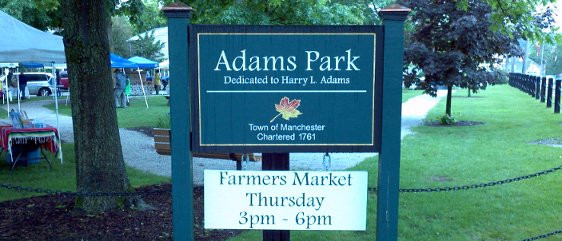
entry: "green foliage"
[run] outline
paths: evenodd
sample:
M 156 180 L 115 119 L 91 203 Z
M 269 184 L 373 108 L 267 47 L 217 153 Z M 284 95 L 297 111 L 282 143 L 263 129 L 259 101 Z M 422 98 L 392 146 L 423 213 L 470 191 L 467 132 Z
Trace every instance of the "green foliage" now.
M 112 19 L 112 26 L 110 34 L 110 44 L 111 52 L 126 58 L 132 57 L 130 48 L 129 44 L 127 40 L 132 37 L 132 27 L 127 18 L 123 16 L 113 16 Z
M 439 123 L 442 125 L 451 125 L 456 123 L 456 120 L 454 116 L 445 114 L 446 115 L 442 115 L 444 116 L 439 117 Z
M 39 29 L 44 30 L 60 27 L 61 23 L 62 14 L 60 10 L 60 4 L 59 0 L 0 0 L 0 10 L 1 10 L 27 24 Z
M 161 128 L 170 129 L 171 127 L 171 123 L 170 114 L 168 113 L 163 115 L 162 115 L 158 118 L 156 122 L 156 126 L 157 128 Z
M 546 75 L 556 75 L 562 73 L 562 44 L 555 45 L 544 44 L 538 45 L 530 49 L 529 58 L 539 64 L 541 63 L 541 54 L 543 54 L 543 62 L 545 63 L 546 71 Z M 542 50 L 545 53 L 541 53 Z
M 194 23 L 207 24 L 261 24 L 284 25 L 301 24 L 299 25 L 322 24 L 372 24 L 376 19 L 372 9 L 368 8 L 371 1 L 363 0 L 356 1 L 344 0 L 334 0 L 330 1 L 326 0 L 315 1 L 311 0 L 274 0 L 266 1 L 244 0 L 237 1 L 221 0 L 183 0 L 183 2 L 195 9 L 192 20 Z M 162 3 L 167 4 L 173 2 L 173 0 L 166 0 Z
M 404 77 L 406 87 L 413 85 L 424 90 L 428 94 L 435 96 L 439 86 L 455 86 L 463 88 L 469 88 L 476 93 L 479 89 L 484 89 L 490 84 L 495 84 L 498 77 L 496 72 L 491 71 L 488 66 L 501 62 L 499 56 L 518 54 L 516 40 L 499 32 L 491 31 L 492 21 L 489 16 L 493 10 L 483 0 L 469 0 L 469 6 L 464 10 L 459 8 L 457 3 L 449 1 L 443 1 L 437 4 L 430 0 L 411 1 L 408 6 L 413 9 L 412 15 L 414 30 L 411 34 L 407 35 L 407 44 L 405 48 L 405 62 L 414 68 L 408 68 Z
M 500 31 L 514 37 L 538 41 L 541 42 L 553 43 L 560 40 L 561 34 L 556 32 L 559 30 L 554 26 L 553 13 L 558 10 L 547 8 L 539 12 L 540 6 L 544 6 L 548 3 L 553 3 L 557 0 L 520 0 L 516 1 L 510 0 L 485 0 L 493 9 L 491 17 L 493 25 L 492 29 Z M 548 28 L 551 31 L 543 31 Z
M 144 34 L 139 35 L 138 40 L 134 41 L 130 41 L 132 49 L 132 55 L 144 57 L 159 62 L 163 61 L 163 55 L 160 51 L 165 44 L 160 41 L 155 39 L 154 35 L 154 31 L 149 31 Z
M 129 20 L 134 29 L 133 33 L 137 34 L 159 27 L 166 26 L 166 19 L 163 14 L 160 10 L 159 5 L 161 1 L 157 0 L 131 0 L 129 1 L 120 3 L 116 5 L 116 9 L 115 14 L 119 16 L 126 16 Z

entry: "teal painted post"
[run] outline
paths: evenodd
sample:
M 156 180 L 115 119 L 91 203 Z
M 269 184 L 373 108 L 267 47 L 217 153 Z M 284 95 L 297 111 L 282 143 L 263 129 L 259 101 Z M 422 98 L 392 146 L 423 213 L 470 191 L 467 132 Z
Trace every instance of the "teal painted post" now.
M 290 170 L 290 153 L 262 153 L 262 170 Z M 262 241 L 290 241 L 290 230 L 262 230 Z
M 381 144 L 378 166 L 377 218 L 376 241 L 384 241 L 397 240 L 398 230 L 398 207 L 400 156 L 401 132 L 401 95 L 402 81 L 404 29 L 404 22 L 411 9 L 396 4 L 393 4 L 379 12 L 384 22 L 384 58 L 382 102 L 382 123 Z
M 170 70 L 169 89 L 170 93 L 171 129 L 172 165 L 172 213 L 173 235 L 174 240 L 190 241 L 194 241 L 193 230 L 193 177 L 191 156 L 190 149 L 191 144 L 190 141 L 190 104 L 188 64 L 188 34 L 187 29 L 192 8 L 182 3 L 175 3 L 163 7 L 162 10 L 168 18 L 168 35 Z

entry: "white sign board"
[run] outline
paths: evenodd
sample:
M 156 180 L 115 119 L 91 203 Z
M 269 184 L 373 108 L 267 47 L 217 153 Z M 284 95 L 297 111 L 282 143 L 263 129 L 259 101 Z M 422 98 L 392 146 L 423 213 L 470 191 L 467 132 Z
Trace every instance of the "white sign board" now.
M 256 229 L 279 230 L 366 230 L 367 191 L 368 173 L 363 171 L 347 172 L 340 171 L 328 172 L 304 171 L 242 171 L 220 170 L 204 170 L 204 221 L 206 229 Z

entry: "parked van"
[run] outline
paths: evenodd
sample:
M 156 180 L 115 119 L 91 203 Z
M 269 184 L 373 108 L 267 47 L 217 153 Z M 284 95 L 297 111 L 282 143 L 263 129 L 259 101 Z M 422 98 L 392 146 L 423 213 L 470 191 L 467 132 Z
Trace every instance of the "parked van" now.
M 54 93 L 53 85 L 55 80 L 52 74 L 48 73 L 34 72 L 27 72 L 23 74 L 23 75 L 27 81 L 27 86 L 30 95 L 44 96 L 48 96 Z M 15 77 L 22 75 L 21 73 L 16 73 Z M 17 82 L 16 85 L 17 87 Z

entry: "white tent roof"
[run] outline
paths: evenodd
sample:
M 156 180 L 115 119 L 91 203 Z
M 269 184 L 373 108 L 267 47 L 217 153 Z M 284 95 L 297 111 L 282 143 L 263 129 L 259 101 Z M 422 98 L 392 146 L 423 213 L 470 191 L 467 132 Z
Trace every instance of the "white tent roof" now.
M 0 63 L 34 62 L 43 63 L 49 63 L 53 62 L 62 63 L 66 62 L 62 37 L 38 30 L 20 21 L 1 11 L 0 12 L 0 30 L 3 34 L 0 38 Z
M 154 37 L 155 41 L 159 41 L 163 43 L 163 47 L 160 51 L 163 55 L 163 59 L 168 59 L 168 28 L 166 27 L 159 27 L 161 28 L 156 28 L 142 33 L 132 37 L 127 41 L 138 41 L 140 36 L 144 38 L 149 32 L 153 32 Z
M 169 67 L 169 60 L 165 60 L 165 61 L 159 63 L 159 68 L 168 69 Z

